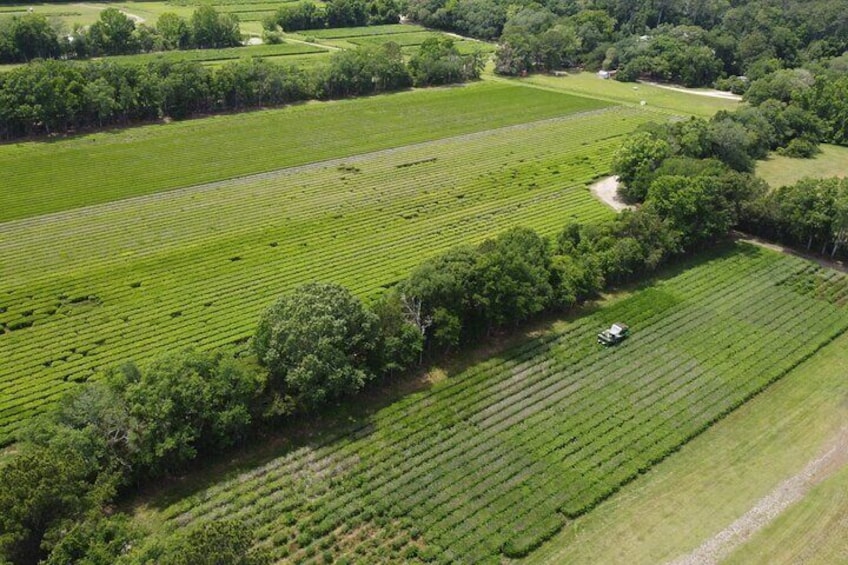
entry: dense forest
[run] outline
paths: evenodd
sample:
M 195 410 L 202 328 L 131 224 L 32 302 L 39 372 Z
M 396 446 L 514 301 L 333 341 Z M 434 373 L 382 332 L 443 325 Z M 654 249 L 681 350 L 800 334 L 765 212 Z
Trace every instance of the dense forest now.
M 848 47 L 848 4 L 843 0 L 798 1 L 758 0 L 697 0 L 689 2 L 627 2 L 615 0 L 569 1 L 518 4 L 499 0 L 408 0 L 407 13 L 413 20 L 426 25 L 499 42 L 498 69 L 505 74 L 575 66 L 618 71 L 624 79 L 646 76 L 662 80 L 672 80 L 691 86 L 709 85 L 721 78 L 744 76 L 754 79 L 781 68 L 793 68 L 820 62 L 842 55 Z

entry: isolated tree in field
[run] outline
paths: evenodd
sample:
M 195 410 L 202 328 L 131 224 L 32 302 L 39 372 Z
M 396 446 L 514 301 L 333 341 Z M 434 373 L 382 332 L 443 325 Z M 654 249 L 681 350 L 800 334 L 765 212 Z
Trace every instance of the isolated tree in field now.
M 360 301 L 341 285 L 322 283 L 309 283 L 298 288 L 290 294 L 282 297 L 263 314 L 253 341 L 253 347 L 261 364 L 269 370 L 273 387 L 279 393 L 307 406 L 314 406 L 331 399 L 356 392 L 374 377 L 374 355 L 377 347 L 379 327 L 377 316 L 366 309 Z

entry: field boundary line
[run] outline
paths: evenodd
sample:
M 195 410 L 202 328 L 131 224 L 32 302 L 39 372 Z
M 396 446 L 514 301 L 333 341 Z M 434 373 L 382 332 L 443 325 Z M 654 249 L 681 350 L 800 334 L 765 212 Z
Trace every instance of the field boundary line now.
M 820 483 L 848 464 L 848 426 L 844 426 L 826 442 L 826 447 L 798 473 L 785 480 L 757 502 L 752 508 L 732 523 L 709 539 L 689 554 L 671 561 L 668 565 L 715 565 L 772 522 L 788 508 L 800 500 L 816 485 Z
M 389 156 L 404 150 L 437 147 L 443 144 L 474 140 L 491 136 L 497 136 L 554 123 L 563 123 L 606 113 L 626 111 L 630 113 L 633 109 L 626 106 L 619 105 L 568 114 L 568 115 L 522 123 L 415 143 L 369 152 L 276 169 L 168 190 L 52 213 L 0 223 L 0 234 L 9 233 L 22 227 L 36 227 L 69 218 L 80 217 L 94 217 L 105 211 L 130 207 L 138 203 L 166 199 L 191 193 L 201 193 L 228 187 L 282 178 L 319 169 L 358 163 L 372 159 Z

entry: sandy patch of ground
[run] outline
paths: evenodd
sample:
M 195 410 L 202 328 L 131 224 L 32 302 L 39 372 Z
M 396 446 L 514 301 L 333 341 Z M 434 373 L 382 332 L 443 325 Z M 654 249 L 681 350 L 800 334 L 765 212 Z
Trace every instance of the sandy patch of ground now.
M 626 209 L 634 208 L 620 200 L 617 192 L 618 186 L 618 176 L 610 176 L 595 183 L 590 187 L 592 193 L 595 197 L 615 210 L 619 212 Z
M 669 90 L 703 96 L 738 101 L 742 101 L 742 96 L 728 92 L 712 89 L 693 89 L 669 85 L 646 81 L 638 81 L 641 83 Z
M 786 480 L 759 501 L 745 514 L 708 540 L 691 553 L 672 561 L 669 565 L 710 565 L 718 563 L 735 549 L 772 521 L 791 505 L 802 499 L 811 488 L 836 472 L 848 463 L 848 426 L 845 426 L 827 443 L 822 453 L 807 464 L 802 471 Z

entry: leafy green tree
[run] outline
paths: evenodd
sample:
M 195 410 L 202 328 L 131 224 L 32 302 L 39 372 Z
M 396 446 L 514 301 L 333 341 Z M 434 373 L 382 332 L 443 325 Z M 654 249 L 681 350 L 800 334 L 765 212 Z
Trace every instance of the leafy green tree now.
M 423 313 L 421 303 L 403 295 L 396 291 L 391 291 L 383 296 L 371 306 L 371 311 L 377 316 L 379 325 L 379 343 L 377 353 L 379 364 L 378 372 L 382 374 L 392 374 L 409 368 L 420 359 L 423 349 L 426 331 L 431 322 Z
M 115 382 L 125 401 L 134 425 L 129 439 L 134 451 L 136 474 L 145 477 L 159 476 L 180 469 L 200 452 L 216 452 L 237 443 L 246 436 L 252 419 L 251 405 L 264 386 L 261 377 L 236 359 L 226 356 L 223 352 L 207 353 L 188 350 L 161 357 L 142 370 L 131 364 L 125 365 L 115 377 Z
M 155 562 L 161 565 L 266 565 L 272 562 L 267 550 L 253 549 L 254 537 L 252 530 L 239 520 L 218 520 L 196 526 L 184 534 L 177 535 L 166 550 L 156 558 Z
M 733 169 L 742 172 L 752 171 L 754 166 L 752 152 L 755 153 L 754 146 L 756 140 L 746 127 L 730 118 L 714 119 L 710 124 L 709 133 L 712 150 L 712 154 Z
M 688 249 L 716 240 L 725 236 L 736 222 L 733 203 L 728 201 L 721 184 L 711 177 L 702 177 L 690 178 L 679 176 L 662 176 L 655 179 L 651 184 L 646 201 L 646 209 L 657 213 L 659 217 L 668 220 L 671 228 L 678 233 L 682 247 Z
M 368 17 L 368 21 L 367 25 L 377 25 L 396 24 L 400 22 L 401 8 L 397 0 L 372 0 L 367 4 Z
M 324 283 L 310 283 L 297 288 L 291 294 L 283 296 L 263 314 L 253 340 L 253 347 L 261 364 L 269 370 L 274 390 L 308 407 L 313 407 L 335 398 L 356 392 L 374 377 L 374 359 L 379 337 L 379 321 L 377 316 L 367 310 L 359 300 L 342 286 Z
M 72 563 L 82 565 L 112 565 L 131 553 L 132 548 L 143 538 L 143 533 L 129 516 L 122 514 L 107 516 L 97 511 L 85 519 L 77 522 L 63 533 L 60 540 L 51 551 L 43 565 L 67 565 Z
M 453 83 L 478 78 L 482 69 L 482 59 L 481 54 L 461 55 L 451 38 L 430 37 L 424 41 L 416 54 L 411 57 L 408 66 L 411 75 L 416 86 L 427 86 Z
M 479 283 L 476 301 L 481 307 L 490 326 L 499 327 L 509 324 L 516 324 L 541 311 L 549 304 L 553 293 L 550 281 L 550 253 L 546 242 L 530 229 L 517 227 L 500 234 L 492 243 L 483 243 L 475 271 Z
M 100 13 L 98 21 L 91 25 L 88 32 L 88 41 L 95 52 L 107 55 L 117 55 L 134 53 L 138 51 L 138 47 L 134 37 L 134 32 L 136 28 L 134 21 L 118 9 L 110 6 Z
M 187 22 L 183 18 L 172 12 L 165 12 L 160 15 L 157 21 L 156 28 L 158 32 L 161 36 L 166 49 L 184 49 L 190 46 L 191 40 L 191 31 Z
M 365 26 L 368 22 L 368 10 L 364 0 L 331 0 L 327 3 L 326 12 L 327 25 L 332 28 Z
M 0 62 L 4 63 L 23 62 L 38 58 L 55 58 L 60 55 L 61 49 L 56 30 L 52 26 L 44 15 L 36 14 L 27 14 L 20 16 L 13 16 L 9 19 L 4 21 L 0 20 Z
M 613 155 L 612 170 L 618 177 L 623 186 L 619 190 L 620 195 L 629 202 L 638 202 L 644 200 L 653 172 L 665 158 L 671 154 L 671 148 L 665 140 L 657 138 L 646 132 L 640 132 L 628 137 L 625 141 Z
M 220 48 L 237 46 L 241 44 L 241 35 L 237 16 L 233 14 L 221 14 L 210 5 L 202 5 L 193 12 L 190 21 L 190 26 L 192 45 L 198 48 Z
M 60 533 L 67 523 L 97 505 L 94 486 L 96 471 L 76 452 L 34 447 L 17 454 L 0 468 L 0 559 L 17 565 L 35 564 L 46 557 L 53 543 L 61 537 Z
M 327 20 L 325 10 L 310 0 L 306 0 L 300 2 L 283 5 L 275 12 L 273 19 L 274 23 L 284 31 L 289 32 L 308 29 L 318 29 L 326 27 Z

